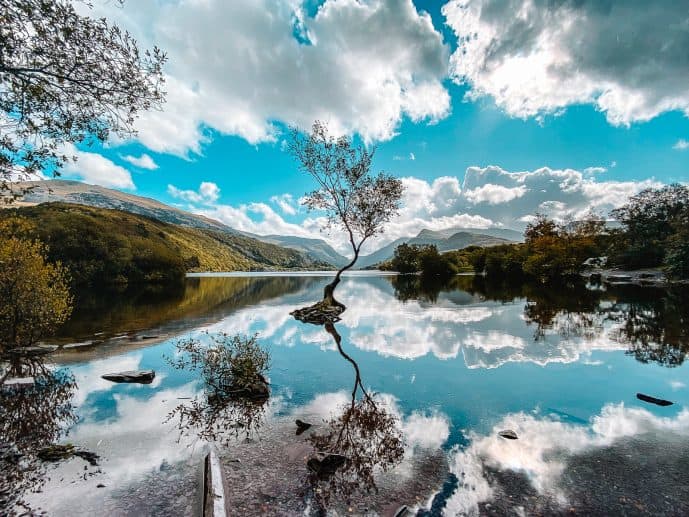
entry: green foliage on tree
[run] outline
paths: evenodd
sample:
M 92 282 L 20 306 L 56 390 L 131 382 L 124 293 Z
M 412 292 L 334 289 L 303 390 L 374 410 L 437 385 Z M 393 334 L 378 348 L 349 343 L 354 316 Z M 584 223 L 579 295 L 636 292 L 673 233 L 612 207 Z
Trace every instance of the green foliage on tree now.
M 72 308 L 72 298 L 69 291 L 67 270 L 58 262 L 53 264 L 47 260 L 48 250 L 44 244 L 37 240 L 17 237 L 17 233 L 30 233 L 31 227 L 25 222 L 14 217 L 0 222 L 0 352 L 33 345 L 43 338 L 50 336 L 70 315 Z
M 689 232 L 686 227 L 689 220 L 689 188 L 683 185 L 674 184 L 658 189 L 647 189 L 630 198 L 629 202 L 613 212 L 613 216 L 623 225 L 623 230 L 618 233 L 614 248 L 614 260 L 617 264 L 627 267 L 634 268 L 666 266 L 669 273 L 677 278 L 689 278 Z
M 95 19 L 78 13 L 74 2 L 63 0 L 4 0 L 0 5 L 0 136 L 0 195 L 15 194 L 11 190 L 10 181 L 30 179 L 40 172 L 59 173 L 60 167 L 73 158 L 66 148 L 66 144 L 105 142 L 113 133 L 125 139 L 135 134 L 133 124 L 139 112 L 160 106 L 164 100 L 162 66 L 167 58 L 158 48 L 141 52 L 131 35 L 103 19 Z
M 406 243 L 403 243 L 395 249 L 393 257 L 390 264 L 391 269 L 402 274 L 409 274 L 418 272 L 420 268 L 418 258 L 419 245 L 410 245 Z

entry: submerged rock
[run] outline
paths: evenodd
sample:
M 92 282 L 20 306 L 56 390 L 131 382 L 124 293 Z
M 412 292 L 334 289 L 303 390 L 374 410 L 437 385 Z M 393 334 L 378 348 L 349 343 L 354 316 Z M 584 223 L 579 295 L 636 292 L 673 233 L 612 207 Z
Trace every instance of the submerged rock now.
M 657 398 L 647 395 L 641 393 L 637 393 L 636 396 L 639 400 L 661 406 L 668 406 L 673 405 L 673 402 L 666 400 Z
M 507 429 L 509 430 L 504 430 L 499 432 L 498 434 L 502 437 L 507 439 L 514 440 L 518 439 L 518 435 L 513 430 Z
M 395 517 L 410 517 L 414 515 L 412 511 L 405 505 L 403 505 L 395 511 L 394 516 Z
M 102 375 L 103 379 L 118 383 L 135 383 L 150 384 L 155 378 L 155 370 L 140 370 L 138 371 L 127 371 Z
M 93 466 L 98 466 L 99 456 L 92 452 L 76 448 L 76 447 L 70 444 L 55 444 L 39 450 L 37 454 L 38 458 L 44 461 L 56 462 L 72 458 L 73 457 L 79 457 L 83 459 Z
M 312 424 L 303 421 L 299 419 L 297 419 L 295 423 L 296 423 L 297 428 L 296 435 L 300 435 L 311 427 L 312 427 Z
M 328 479 L 341 467 L 346 463 L 347 459 L 345 456 L 338 454 L 318 454 L 307 461 L 307 467 L 321 479 Z

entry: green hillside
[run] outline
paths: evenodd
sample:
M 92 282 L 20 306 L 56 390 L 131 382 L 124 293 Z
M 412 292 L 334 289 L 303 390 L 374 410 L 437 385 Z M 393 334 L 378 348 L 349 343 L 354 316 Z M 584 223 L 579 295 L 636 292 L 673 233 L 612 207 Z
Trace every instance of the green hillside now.
M 120 210 L 106 209 L 66 203 L 46 203 L 36 206 L 0 210 L 0 218 L 17 215 L 32 221 L 36 227 L 37 237 L 49 245 L 49 259 L 62 261 L 70 270 L 76 284 L 92 284 L 166 282 L 182 278 L 185 272 L 214 271 L 305 269 L 323 267 L 298 251 L 266 243 L 247 237 L 213 230 L 178 226 Z

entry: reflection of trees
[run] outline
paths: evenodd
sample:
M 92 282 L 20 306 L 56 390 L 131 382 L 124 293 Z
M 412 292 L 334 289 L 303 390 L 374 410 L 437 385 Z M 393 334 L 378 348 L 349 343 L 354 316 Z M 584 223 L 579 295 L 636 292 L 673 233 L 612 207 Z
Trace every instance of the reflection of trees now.
M 646 289 L 629 292 L 625 300 L 614 303 L 608 310 L 609 317 L 620 324 L 614 335 L 616 339 L 629 344 L 629 353 L 643 363 L 654 362 L 667 367 L 681 366 L 689 352 L 689 296 L 685 289 L 677 288 L 662 290 Z
M 193 399 L 174 408 L 165 421 L 177 420 L 181 435 L 192 434 L 204 440 L 217 442 L 228 441 L 232 438 L 237 438 L 242 434 L 248 437 L 258 432 L 264 421 L 266 399 L 260 400 L 232 397 L 219 397 L 205 391 L 204 394 Z
M 548 288 L 535 284 L 523 284 L 523 294 L 527 300 L 524 310 L 524 314 L 527 324 L 535 325 L 534 337 L 536 341 L 543 339 L 549 330 L 556 332 L 565 339 L 576 337 L 592 339 L 603 331 L 603 324 L 604 318 L 598 309 L 601 297 L 600 291 L 593 291 L 580 284 L 575 284 L 560 288 Z
M 643 363 L 653 362 L 669 367 L 681 365 L 689 352 L 689 293 L 686 289 L 676 288 L 656 289 L 627 286 L 610 288 L 606 291 L 588 289 L 583 283 L 573 283 L 545 288 L 541 285 L 527 282 L 496 281 L 482 276 L 458 276 L 447 282 L 435 284 L 415 275 L 409 276 L 391 277 L 396 297 L 403 301 L 414 299 L 435 302 L 440 292 L 460 290 L 485 300 L 507 303 L 525 299 L 524 315 L 526 323 L 535 327 L 534 340 L 539 341 L 552 332 L 566 339 L 575 338 L 592 339 L 602 334 L 606 323 L 614 323 L 611 337 L 628 346 L 628 353 Z
M 42 366 L 34 365 L 30 368 L 37 373 L 32 384 L 9 384 L 0 385 L 0 473 L 0 511 L 23 505 L 22 498 L 28 490 L 38 490 L 44 482 L 45 472 L 44 464 L 36 456 L 42 449 L 55 443 L 77 419 L 71 400 L 76 387 L 74 377 L 65 370 L 52 371 Z
M 329 420 L 323 432 L 310 434 L 309 441 L 319 455 L 309 461 L 311 478 L 317 502 L 322 506 L 326 506 L 334 495 L 347 498 L 355 492 L 376 490 L 374 473 L 378 469 L 385 471 L 397 465 L 401 460 L 404 453 L 402 436 L 397 418 L 386 410 L 383 403 L 367 392 L 362 383 L 359 365 L 342 349 L 341 338 L 333 323 L 325 323 L 325 329 L 333 338 L 340 353 L 354 367 L 355 377 L 350 402 L 342 408 L 341 413 Z
M 456 289 L 454 279 L 450 279 L 433 277 L 424 277 L 420 275 L 398 275 L 390 278 L 391 283 L 395 291 L 395 297 L 402 302 L 406 302 L 410 300 L 415 300 L 433 303 L 437 302 L 438 296 L 441 291 L 448 291 Z

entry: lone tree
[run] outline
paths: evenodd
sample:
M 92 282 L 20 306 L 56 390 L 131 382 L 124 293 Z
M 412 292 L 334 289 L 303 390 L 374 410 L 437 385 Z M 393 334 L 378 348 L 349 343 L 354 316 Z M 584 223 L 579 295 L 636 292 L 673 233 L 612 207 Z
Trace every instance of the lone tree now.
M 72 158 L 65 149 L 66 144 L 104 142 L 112 133 L 124 138 L 134 135 L 133 123 L 139 112 L 161 105 L 164 99 L 162 66 L 167 58 L 158 48 L 141 52 L 131 35 L 103 19 L 95 19 L 79 14 L 70 0 L 3 0 L 0 4 L 0 197 L 10 200 L 17 196 L 11 189 L 11 182 L 32 179 L 43 171 L 58 176 L 60 167 Z
M 372 237 L 383 232 L 383 225 L 399 212 L 403 186 L 400 180 L 382 172 L 375 176 L 369 174 L 375 151 L 354 143 L 351 138 L 344 136 L 336 138 L 328 133 L 327 126 L 316 120 L 309 135 L 296 128 L 292 128 L 288 149 L 297 160 L 302 171 L 310 175 L 317 182 L 317 189 L 306 195 L 303 203 L 311 210 L 324 211 L 327 218 L 326 229 L 339 228 L 345 231 L 353 252 L 353 259 L 338 271 L 333 281 L 325 287 L 323 304 L 344 310 L 344 306 L 334 298 L 334 291 L 339 283 L 343 272 L 353 267 L 359 256 L 362 245 Z

